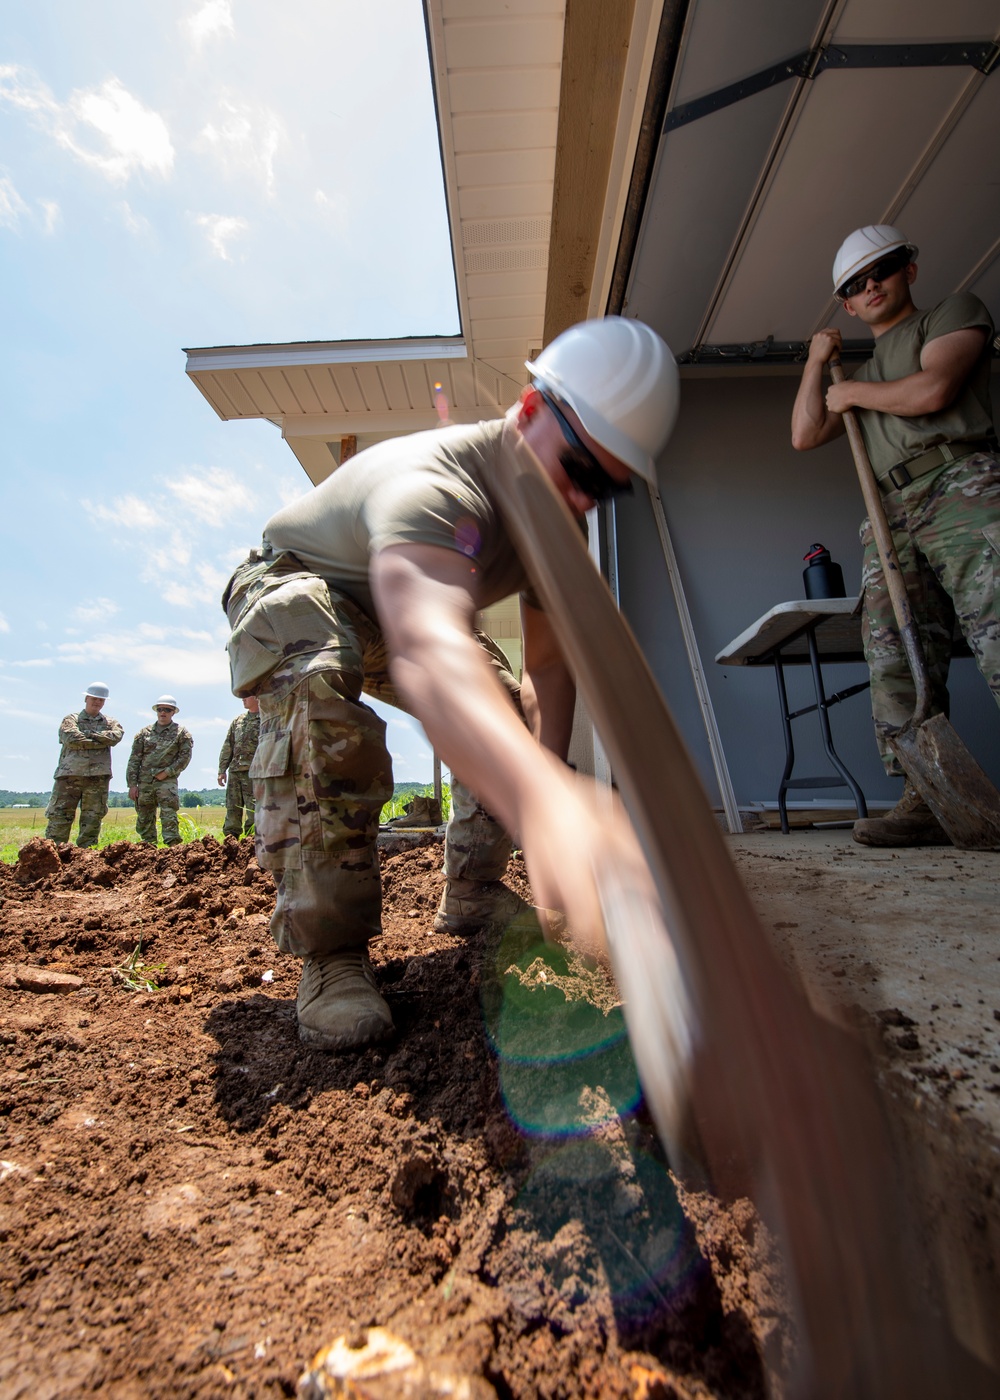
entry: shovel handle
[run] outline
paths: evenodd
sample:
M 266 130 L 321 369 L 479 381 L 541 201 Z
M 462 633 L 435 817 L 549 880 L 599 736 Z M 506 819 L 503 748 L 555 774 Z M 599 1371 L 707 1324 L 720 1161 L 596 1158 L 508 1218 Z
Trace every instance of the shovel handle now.
M 916 704 L 911 723 L 916 726 L 928 717 L 931 707 L 931 694 L 925 658 L 879 489 L 854 410 L 847 410 L 842 413 L 869 519 L 875 540 L 893 610 L 915 686 Z M 835 357 L 828 362 L 833 383 L 842 383 L 846 377 L 840 359 Z

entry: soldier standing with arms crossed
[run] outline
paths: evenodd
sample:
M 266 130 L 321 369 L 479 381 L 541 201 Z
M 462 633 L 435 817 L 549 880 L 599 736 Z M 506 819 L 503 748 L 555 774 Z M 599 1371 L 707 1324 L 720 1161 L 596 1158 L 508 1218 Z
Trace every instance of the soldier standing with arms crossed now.
M 253 785 L 248 773 L 257 749 L 260 725 L 258 700 L 256 696 L 246 696 L 243 701 L 245 712 L 232 721 L 220 752 L 218 784 L 226 787 L 226 816 L 223 828 L 223 835 L 231 835 L 238 839 L 244 834 L 252 835 L 255 829 Z
M 136 831 L 142 843 L 157 845 L 156 812 L 159 806 L 163 841 L 168 847 L 181 842 L 178 820 L 179 799 L 177 778 L 191 761 L 193 741 L 187 730 L 173 722 L 178 708 L 173 696 L 162 695 L 153 706 L 157 716 L 156 722 L 139 731 L 134 740 L 126 774 L 129 796 L 137 806 Z
M 123 728 L 118 721 L 101 713 L 109 692 L 107 685 L 96 681 L 86 689 L 84 709 L 63 719 L 59 729 L 60 759 L 55 772 L 53 790 L 47 809 L 46 838 L 58 842 L 68 841 L 77 806 L 81 809 L 77 846 L 84 848 L 97 846 L 101 823 L 108 810 L 107 798 L 112 774 L 110 749 L 123 739 Z
M 813 336 L 792 416 L 792 446 L 801 450 L 817 447 L 844 433 L 844 410 L 855 410 L 880 491 L 927 662 L 935 713 L 948 714 L 947 680 L 956 619 L 996 700 L 1000 704 L 1000 470 L 989 388 L 993 322 L 985 305 L 969 292 L 952 295 L 927 312 L 916 309 L 910 290 L 917 276 L 917 248 L 895 227 L 874 224 L 855 231 L 840 248 L 833 267 L 834 290 L 848 314 L 869 326 L 876 341 L 873 357 L 841 384 L 825 386 L 823 369 L 841 348 L 841 331 L 828 327 Z M 877 742 L 888 774 L 904 775 L 886 740 L 912 716 L 915 706 L 914 685 L 894 617 L 871 527 L 866 519 L 861 529 L 865 607 L 863 632 Z M 949 839 L 908 778 L 898 805 L 884 817 L 857 821 L 853 839 L 871 846 L 948 845 Z

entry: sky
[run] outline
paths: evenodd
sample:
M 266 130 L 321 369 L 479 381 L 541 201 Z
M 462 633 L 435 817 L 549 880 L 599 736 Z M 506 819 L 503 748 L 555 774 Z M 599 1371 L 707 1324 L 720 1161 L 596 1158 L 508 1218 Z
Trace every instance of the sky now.
M 225 728 L 241 707 L 229 692 L 221 593 L 226 580 L 274 511 L 310 488 L 303 470 L 270 423 L 222 423 L 185 375 L 182 348 L 269 342 L 458 334 L 459 327 L 421 0 L 168 0 L 6 0 L 0 47 L 0 279 L 4 332 L 0 345 L 3 582 L 0 592 L 0 789 L 47 791 L 58 755 L 57 726 L 93 680 L 110 685 L 105 711 L 123 722 L 126 740 L 113 751 L 113 790 L 123 790 L 128 749 L 162 692 L 174 694 L 196 747 L 181 787 L 213 787 Z M 432 756 L 417 722 L 383 706 L 397 781 L 431 781 Z

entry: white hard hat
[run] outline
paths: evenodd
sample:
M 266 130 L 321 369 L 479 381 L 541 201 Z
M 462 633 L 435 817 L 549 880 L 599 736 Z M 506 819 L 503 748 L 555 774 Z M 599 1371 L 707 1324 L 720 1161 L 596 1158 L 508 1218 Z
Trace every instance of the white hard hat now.
M 179 708 L 174 697 L 170 695 L 161 695 L 153 704 L 152 708 L 155 709 L 162 706 L 169 706 L 176 710 Z
M 833 283 L 834 293 L 839 295 L 841 288 L 863 269 L 878 258 L 899 248 L 907 248 L 913 261 L 919 250 L 897 228 L 887 225 L 869 225 L 858 229 L 851 233 L 838 250 L 833 267 Z
M 583 322 L 561 333 L 531 362 L 525 362 L 538 384 L 572 409 L 591 438 L 645 480 L 655 485 L 655 461 L 673 430 L 679 406 L 679 373 L 671 350 L 654 330 L 637 320 L 612 316 Z
M 101 682 L 95 682 L 88 686 L 84 693 L 87 696 L 95 698 L 107 699 L 110 693 L 107 685 Z

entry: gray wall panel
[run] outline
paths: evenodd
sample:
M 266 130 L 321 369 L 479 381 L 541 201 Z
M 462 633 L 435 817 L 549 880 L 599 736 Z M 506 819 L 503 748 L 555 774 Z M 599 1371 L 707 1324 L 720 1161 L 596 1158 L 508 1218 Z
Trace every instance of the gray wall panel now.
M 738 800 L 774 800 L 784 758 L 773 671 L 716 667 L 713 656 L 775 603 L 803 597 L 802 556 L 815 539 L 825 544 L 843 568 L 849 593 L 859 585 L 861 499 L 847 445 L 843 440 L 811 453 L 795 453 L 788 438 L 796 378 L 731 376 L 684 380 L 681 417 L 660 469 L 661 491 Z M 641 492 L 618 509 L 621 602 L 713 795 L 718 793 L 670 588 L 647 496 Z M 953 664 L 953 718 L 961 734 L 995 781 L 1000 781 L 1000 716 L 971 660 Z M 900 786 L 883 775 L 873 738 L 866 694 L 839 705 L 832 716 L 837 747 L 871 799 L 895 799 Z M 797 721 L 798 774 L 829 772 L 813 716 Z M 828 667 L 829 692 L 867 678 L 864 666 Z M 805 668 L 792 675 L 792 708 L 812 699 Z M 847 799 L 846 788 L 796 795 Z

